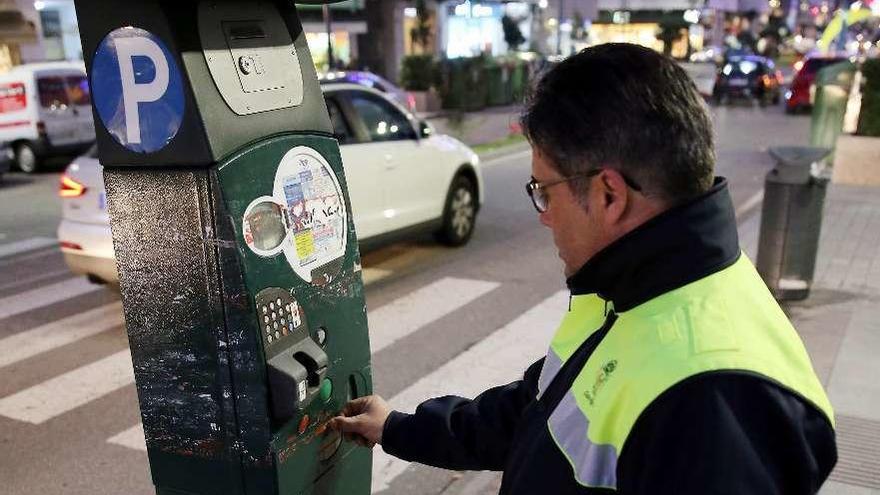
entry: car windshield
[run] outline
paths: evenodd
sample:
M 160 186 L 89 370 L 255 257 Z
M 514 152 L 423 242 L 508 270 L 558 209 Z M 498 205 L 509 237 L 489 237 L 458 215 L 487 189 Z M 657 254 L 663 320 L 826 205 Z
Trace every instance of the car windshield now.
M 90 105 L 91 103 L 88 81 L 85 76 L 78 75 L 65 77 L 57 76 L 48 76 L 39 78 L 37 82 L 39 97 L 41 106 L 45 108 L 50 108 L 69 105 Z
M 84 76 L 68 76 L 66 79 L 68 96 L 71 103 L 75 105 L 90 105 L 91 103 L 90 92 L 87 78 Z
M 45 108 L 51 108 L 70 104 L 63 77 L 52 77 L 42 77 L 38 79 L 37 83 L 40 102 L 41 106 Z

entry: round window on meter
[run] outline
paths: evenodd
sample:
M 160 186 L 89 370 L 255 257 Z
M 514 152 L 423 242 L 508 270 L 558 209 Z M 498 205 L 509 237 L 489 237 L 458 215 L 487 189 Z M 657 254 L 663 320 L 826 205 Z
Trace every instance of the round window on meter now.
M 264 256 L 277 254 L 287 234 L 287 230 L 284 220 L 282 206 L 274 202 L 273 198 L 269 197 L 264 200 L 252 203 L 245 213 L 243 229 L 246 241 L 253 251 Z
M 298 146 L 288 151 L 281 160 L 276 171 L 272 195 L 258 198 L 251 202 L 245 212 L 242 228 L 246 244 L 256 254 L 266 257 L 283 253 L 294 272 L 305 281 L 317 284 L 327 284 L 339 270 L 347 245 L 348 214 L 341 186 L 335 173 L 325 158 L 315 150 L 305 146 Z

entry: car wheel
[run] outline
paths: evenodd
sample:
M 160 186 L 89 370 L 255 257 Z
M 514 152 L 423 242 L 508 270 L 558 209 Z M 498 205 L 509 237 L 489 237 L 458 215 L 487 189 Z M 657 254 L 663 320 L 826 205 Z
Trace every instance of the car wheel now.
M 468 242 L 474 231 L 477 208 L 477 198 L 475 186 L 471 180 L 464 176 L 459 175 L 454 179 L 446 198 L 442 220 L 442 228 L 435 234 L 439 241 L 450 246 L 460 246 Z
M 15 148 L 15 160 L 18 167 L 21 171 L 29 174 L 37 171 L 38 167 L 36 154 L 30 145 L 26 143 L 19 143 Z

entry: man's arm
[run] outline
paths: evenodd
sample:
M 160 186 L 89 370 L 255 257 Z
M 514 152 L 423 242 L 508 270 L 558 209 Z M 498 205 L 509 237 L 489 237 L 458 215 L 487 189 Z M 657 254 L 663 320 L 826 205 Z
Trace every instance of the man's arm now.
M 836 463 L 835 432 L 820 410 L 780 386 L 761 377 L 743 372 L 713 372 L 694 377 L 673 387 L 655 400 L 636 422 L 623 448 L 618 465 L 618 488 L 622 494 L 674 493 L 679 495 L 700 494 L 815 494 Z
M 448 469 L 499 470 L 503 468 L 518 423 L 524 409 L 536 395 L 538 378 L 543 364 L 543 359 L 530 366 L 521 380 L 485 391 L 473 400 L 452 396 L 441 397 L 428 400 L 419 405 L 413 415 L 394 411 L 375 411 L 375 421 L 366 422 L 358 418 L 364 413 L 351 414 L 356 408 L 344 412 L 344 417 L 336 418 L 331 426 L 349 435 L 361 435 L 360 444 L 380 443 L 386 452 L 402 459 Z M 375 432 L 376 424 L 381 425 L 381 432 Z M 368 423 L 371 429 L 359 426 Z

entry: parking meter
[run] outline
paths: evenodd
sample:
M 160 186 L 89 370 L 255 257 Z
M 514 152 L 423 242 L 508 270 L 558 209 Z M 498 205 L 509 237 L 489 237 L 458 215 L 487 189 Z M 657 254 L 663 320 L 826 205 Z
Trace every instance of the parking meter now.
M 369 493 L 371 451 L 344 441 L 325 426 L 349 399 L 371 393 L 370 357 L 360 260 L 341 158 L 298 16 L 291 1 L 140 1 L 75 0 L 91 87 L 99 153 L 103 167 L 124 311 L 149 459 L 157 494 L 252 494 Z

